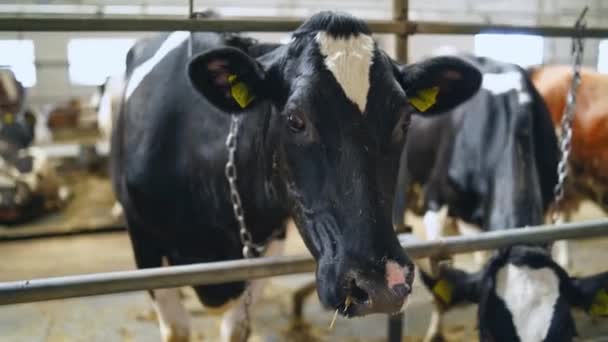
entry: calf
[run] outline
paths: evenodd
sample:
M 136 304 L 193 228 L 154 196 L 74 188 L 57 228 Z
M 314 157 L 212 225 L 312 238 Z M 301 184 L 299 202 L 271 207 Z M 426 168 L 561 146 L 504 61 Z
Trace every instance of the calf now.
M 247 226 L 256 243 L 263 244 L 283 228 L 288 217 L 292 216 L 306 245 L 317 262 L 316 276 L 319 298 L 324 305 L 349 316 L 402 311 L 410 292 L 415 268 L 402 249 L 391 226 L 391 209 L 400 155 L 411 112 L 408 101 L 430 114 L 443 112 L 464 101 L 478 89 L 481 78 L 476 68 L 461 60 L 444 56 L 408 66 L 398 64 L 377 47 L 365 22 L 344 13 L 322 12 L 312 17 L 296 30 L 289 44 L 277 46 L 260 44 L 236 35 L 176 32 L 137 43 L 128 54 L 125 100 L 112 137 L 113 184 L 126 218 L 138 268 L 243 258 L 242 247 L 224 172 L 228 152 L 224 144 L 233 114 L 241 117 L 236 156 L 237 181 Z M 189 336 L 187 315 L 172 290 L 152 291 L 164 339 Z M 195 291 L 204 305 L 215 308 L 240 297 L 246 285 L 242 281 L 227 284 L 195 286 Z M 233 323 L 244 315 L 242 300 L 229 310 L 222 325 L 223 339 L 243 335 L 242 326 Z M 197 56 L 190 60 L 189 49 Z
M 608 272 L 582 278 L 571 278 L 563 268 L 553 261 L 549 252 L 545 247 L 519 245 L 502 250 L 492 257 L 481 270 L 475 273 L 468 273 L 458 269 L 449 267 L 442 268 L 438 277 L 433 277 L 425 273 L 421 273 L 423 282 L 432 292 L 437 303 L 445 310 L 460 304 L 471 303 L 478 303 L 478 324 L 480 341 L 537 342 L 546 342 L 572 341 L 577 334 L 570 308 L 580 308 L 595 316 L 608 316 Z

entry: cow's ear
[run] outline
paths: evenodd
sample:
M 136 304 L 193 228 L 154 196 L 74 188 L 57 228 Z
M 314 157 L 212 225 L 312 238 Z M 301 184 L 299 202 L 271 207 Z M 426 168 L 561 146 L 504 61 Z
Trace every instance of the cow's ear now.
M 441 266 L 438 277 L 434 277 L 420 269 L 422 280 L 425 286 L 431 293 L 436 300 L 446 309 L 458 304 L 473 303 L 478 303 L 480 299 L 480 293 L 482 277 L 482 272 L 474 273 L 470 273 L 448 266 Z
M 594 316 L 599 316 L 608 317 L 608 272 L 604 272 L 593 276 L 577 278 L 570 278 L 571 289 L 568 293 L 570 303 L 573 305 L 583 309 L 591 315 Z
M 220 109 L 230 114 L 240 113 L 262 97 L 263 97 L 265 73 L 261 65 L 254 59 L 237 49 L 228 47 L 224 48 L 214 49 L 196 56 L 189 62 L 188 75 L 194 88 L 200 93 L 211 103 Z
M 478 91 L 482 78 L 480 71 L 470 63 L 455 57 L 443 56 L 428 59 L 420 62 L 399 67 L 399 80 L 406 93 L 409 102 L 420 114 L 436 114 L 448 111 L 468 99 Z

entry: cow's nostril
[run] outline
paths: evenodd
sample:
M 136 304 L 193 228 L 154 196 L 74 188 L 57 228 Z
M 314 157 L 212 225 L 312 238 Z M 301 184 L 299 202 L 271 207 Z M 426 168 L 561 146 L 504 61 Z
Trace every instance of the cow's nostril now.
M 368 303 L 369 299 L 369 297 L 368 293 L 356 284 L 355 280 L 352 280 L 349 290 L 349 294 L 356 303 Z
M 392 289 L 398 297 L 403 298 L 407 296 L 411 293 L 411 289 L 409 285 L 405 284 L 397 284 L 392 287 Z

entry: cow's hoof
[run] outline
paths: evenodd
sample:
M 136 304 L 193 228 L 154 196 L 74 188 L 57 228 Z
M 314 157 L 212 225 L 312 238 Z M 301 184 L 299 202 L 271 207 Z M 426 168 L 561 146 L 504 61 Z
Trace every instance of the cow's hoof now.
M 178 327 L 171 326 L 167 327 L 161 328 L 162 342 L 186 342 L 190 341 L 190 333 L 189 329 L 182 327 Z

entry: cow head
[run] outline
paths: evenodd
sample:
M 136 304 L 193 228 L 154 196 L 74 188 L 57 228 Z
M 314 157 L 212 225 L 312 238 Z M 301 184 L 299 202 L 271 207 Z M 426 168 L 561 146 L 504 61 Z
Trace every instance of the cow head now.
M 473 66 L 452 58 L 439 58 L 412 65 L 402 66 L 392 60 L 376 46 L 369 29 L 364 22 L 349 15 L 330 12 L 323 12 L 312 17 L 296 30 L 290 42 L 256 59 L 232 48 L 214 49 L 194 58 L 189 67 L 189 74 L 194 86 L 207 100 L 226 113 L 240 114 L 261 101 L 272 104 L 271 135 L 275 136 L 270 153 L 276 154 L 278 174 L 292 214 L 305 243 L 317 261 L 317 288 L 322 303 L 348 316 L 362 315 L 375 312 L 396 312 L 402 309 L 410 292 L 414 271 L 413 265 L 400 246 L 392 227 L 390 214 L 399 159 L 411 112 L 408 101 L 429 113 L 436 113 L 455 106 L 472 95 L 480 84 L 480 74 Z
M 467 303 L 478 303 L 478 320 L 481 341 L 571 341 L 576 334 L 576 330 L 570 310 L 574 307 L 582 309 L 595 316 L 608 316 L 608 272 L 581 278 L 572 278 L 558 265 L 552 259 L 547 249 L 535 246 L 515 246 L 500 252 L 488 261 L 484 268 L 476 273 L 469 273 L 450 267 L 445 267 L 440 270 L 438 279 L 422 273 L 423 282 L 431 291 L 439 305 L 446 309 L 455 305 Z

